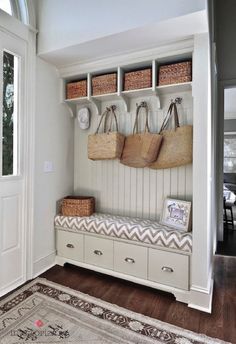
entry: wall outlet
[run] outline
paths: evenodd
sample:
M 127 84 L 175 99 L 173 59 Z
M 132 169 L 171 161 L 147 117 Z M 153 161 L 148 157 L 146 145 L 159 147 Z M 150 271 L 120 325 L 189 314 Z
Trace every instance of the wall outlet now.
M 50 172 L 53 172 L 53 162 L 51 161 L 44 161 L 44 172 L 46 173 Z

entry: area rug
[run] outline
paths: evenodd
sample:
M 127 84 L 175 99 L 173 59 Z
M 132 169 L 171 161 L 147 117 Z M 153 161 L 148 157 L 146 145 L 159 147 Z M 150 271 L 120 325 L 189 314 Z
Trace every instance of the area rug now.
M 159 343 L 172 344 L 200 344 L 205 343 L 210 344 L 221 343 L 225 342 L 194 333 L 145 316 L 141 315 L 74 290 L 67 288 L 55 283 L 50 282 L 45 279 L 37 279 L 18 290 L 0 303 L 0 344 L 6 344 L 25 343 L 32 344 L 59 343 L 64 344 L 68 343 L 85 344 L 116 344 L 120 343 L 131 344 L 155 344 Z

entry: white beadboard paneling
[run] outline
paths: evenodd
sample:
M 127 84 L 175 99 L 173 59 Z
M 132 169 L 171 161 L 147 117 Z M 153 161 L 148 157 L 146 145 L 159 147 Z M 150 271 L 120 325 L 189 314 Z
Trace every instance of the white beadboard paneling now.
M 91 126 L 89 130 L 84 131 L 80 129 L 78 125 L 75 125 L 75 193 L 83 195 L 94 195 L 96 198 L 96 207 L 97 211 L 105 212 L 130 216 L 135 216 L 154 219 L 159 219 L 162 210 L 163 200 L 167 197 L 171 197 L 190 200 L 192 199 L 192 165 L 183 166 L 178 168 L 159 170 L 153 170 L 146 168 L 135 169 L 120 164 L 118 160 L 114 161 L 90 161 L 87 157 L 87 140 L 88 134 L 95 132 L 100 117 L 93 114 L 91 118 Z M 131 99 L 131 113 L 125 113 L 121 102 L 117 102 L 117 114 L 120 130 L 123 134 L 128 135 L 132 133 L 135 118 L 136 104 L 143 100 L 147 100 L 150 110 L 149 114 L 150 116 L 149 124 L 152 132 L 158 132 L 168 109 L 170 100 L 178 96 L 183 98 L 182 104 L 178 105 L 180 121 L 181 124 L 192 124 L 193 120 L 192 115 L 192 97 L 190 92 L 178 94 L 166 95 L 162 97 L 163 108 L 160 110 L 156 108 L 155 99 L 150 97 L 145 99 Z M 144 123 L 144 114 L 140 112 L 139 128 L 142 128 Z M 111 102 L 102 104 L 103 112 L 106 105 L 111 105 Z

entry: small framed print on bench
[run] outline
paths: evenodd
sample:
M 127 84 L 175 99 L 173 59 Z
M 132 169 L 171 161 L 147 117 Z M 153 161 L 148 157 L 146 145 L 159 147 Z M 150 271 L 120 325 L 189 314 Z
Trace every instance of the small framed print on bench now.
M 191 202 L 174 199 L 168 198 L 166 198 L 164 202 L 163 209 L 161 217 L 161 224 L 177 229 L 186 231 L 190 231 L 192 229 L 190 228 L 191 222 Z

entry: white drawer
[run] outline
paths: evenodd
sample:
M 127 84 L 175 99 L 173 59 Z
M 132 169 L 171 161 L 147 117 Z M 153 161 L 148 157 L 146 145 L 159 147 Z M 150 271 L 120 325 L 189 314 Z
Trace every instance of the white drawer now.
M 114 270 L 122 273 L 127 274 L 141 278 L 147 279 L 147 248 L 136 245 L 129 244 L 118 242 L 114 242 Z
M 113 269 L 113 242 L 112 240 L 93 237 L 91 236 L 85 236 L 85 263 L 86 263 L 98 266 L 109 269 Z
M 84 238 L 83 234 L 81 234 L 69 232 L 57 230 L 57 235 L 56 239 L 57 245 L 56 243 L 57 249 L 57 255 L 63 257 L 68 258 L 79 261 L 83 261 L 84 249 L 83 250 L 84 246 L 83 240 L 84 242 Z
M 153 249 L 149 249 L 149 260 L 148 279 L 159 283 L 172 286 L 178 288 L 188 290 L 189 288 L 189 257 L 185 255 L 178 254 L 165 251 L 157 250 Z

